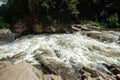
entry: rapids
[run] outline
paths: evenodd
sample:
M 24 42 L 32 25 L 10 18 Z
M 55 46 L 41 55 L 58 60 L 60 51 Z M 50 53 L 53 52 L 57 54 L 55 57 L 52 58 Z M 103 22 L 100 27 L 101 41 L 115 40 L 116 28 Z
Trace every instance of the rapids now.
M 14 63 L 15 64 L 23 60 L 25 60 L 31 63 L 32 64 L 39 64 L 39 61 L 35 59 L 35 55 L 39 55 L 41 59 L 44 63 L 52 65 L 63 64 L 68 67 L 72 67 L 70 66 L 75 65 L 85 66 L 91 68 L 93 68 L 104 72 L 107 70 L 102 65 L 103 63 L 110 64 L 115 64 L 120 65 L 120 46 L 118 43 L 114 42 L 102 42 L 98 40 L 82 35 L 78 32 L 77 33 L 71 34 L 49 34 L 31 35 L 23 36 L 10 43 L 4 45 L 0 45 L 0 59 L 3 60 L 8 60 Z

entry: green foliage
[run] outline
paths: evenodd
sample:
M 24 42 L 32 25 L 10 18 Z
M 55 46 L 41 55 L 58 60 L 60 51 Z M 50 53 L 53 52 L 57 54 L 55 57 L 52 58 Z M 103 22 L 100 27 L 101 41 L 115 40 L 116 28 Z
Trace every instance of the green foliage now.
M 80 12 L 80 13 L 79 15 L 84 17 L 88 20 L 93 21 L 97 21 L 105 26 L 108 26 L 110 28 L 115 28 L 120 26 L 120 9 L 119 11 L 120 7 L 120 1 L 118 0 L 88 0 L 90 1 L 86 0 L 79 0 L 79 4 L 78 8 Z
M 0 17 L 0 29 L 4 28 L 8 28 L 10 26 L 2 20 L 2 17 Z
M 119 19 L 117 14 L 113 14 L 115 15 L 112 15 L 107 19 L 109 24 L 107 24 L 111 27 L 119 27 L 120 25 L 119 21 L 118 23 Z
M 92 3 L 97 4 L 101 3 L 99 2 L 103 0 L 92 0 Z
M 8 23 L 13 23 L 20 19 L 28 17 L 29 18 L 34 18 L 36 17 L 42 19 L 44 23 L 50 23 L 54 21 L 55 20 L 57 20 L 63 23 L 67 23 L 74 22 L 78 20 L 86 19 L 88 21 L 95 21 L 95 24 L 97 21 L 97 25 L 99 23 L 105 26 L 107 26 L 111 28 L 115 27 L 119 27 L 120 25 L 120 1 L 118 0 L 8 0 L 7 4 L 1 7 L 2 9 L 0 11 L 1 13 L 0 13 L 4 21 Z
M 106 28 L 106 26 L 99 22 L 95 21 L 87 21 L 87 23 L 97 27 Z
M 68 6 L 68 10 L 71 12 L 69 13 L 75 17 L 78 17 L 79 11 L 77 9 L 78 0 L 68 0 L 67 4 Z

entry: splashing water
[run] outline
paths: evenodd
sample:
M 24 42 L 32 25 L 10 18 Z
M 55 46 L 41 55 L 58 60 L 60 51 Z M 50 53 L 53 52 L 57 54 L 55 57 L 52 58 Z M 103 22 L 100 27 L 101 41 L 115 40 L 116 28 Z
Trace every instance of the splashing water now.
M 1 45 L 0 48 L 0 59 L 7 59 L 15 63 L 17 63 L 21 61 L 22 60 L 26 60 L 34 64 L 38 64 L 37 60 L 34 59 L 34 56 L 37 54 L 43 57 L 41 58 L 47 63 L 53 63 L 55 64 L 62 63 L 68 66 L 71 66 L 71 64 L 79 64 L 83 66 L 86 66 L 92 68 L 96 68 L 94 69 L 100 68 L 102 63 L 113 64 L 115 64 L 120 65 L 120 45 L 114 42 L 110 43 L 106 42 L 101 42 L 99 41 L 86 36 L 84 36 L 79 33 L 76 33 L 72 34 L 50 34 L 30 35 L 24 36 L 18 39 L 11 43 L 5 45 Z
M 0 7 L 2 4 L 6 4 L 8 0 L 0 0 Z

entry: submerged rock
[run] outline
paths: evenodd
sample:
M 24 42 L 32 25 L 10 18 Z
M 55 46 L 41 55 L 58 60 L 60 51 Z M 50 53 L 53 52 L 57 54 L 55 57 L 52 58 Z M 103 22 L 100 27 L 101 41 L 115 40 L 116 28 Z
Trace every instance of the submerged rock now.
M 13 33 L 8 33 L 10 34 L 0 35 L 0 45 L 6 44 L 15 40 L 15 34 Z
M 119 36 L 112 34 L 108 33 L 110 32 L 104 31 L 99 32 L 101 31 L 85 31 L 83 32 L 82 33 L 82 34 L 87 35 L 89 37 L 100 40 L 101 41 L 107 41 L 111 42 L 118 41 L 119 40 Z
M 57 75 L 61 75 L 61 76 L 63 80 L 68 80 L 69 79 L 69 80 L 81 80 L 81 77 L 76 75 L 77 75 L 81 75 L 75 72 L 75 69 L 71 66 L 72 67 L 65 65 L 64 63 L 61 62 L 61 63 L 57 63 L 52 61 L 52 60 L 51 63 L 48 61 L 47 63 L 46 60 L 42 57 L 40 55 L 37 54 L 37 55 L 35 55 L 35 58 L 41 63 L 44 64 L 44 66 L 45 66 L 50 69 L 51 71 L 54 72 L 55 74 L 57 74 Z M 76 74 L 77 74 L 77 75 Z
M 13 33 L 8 33 L 10 34 L 0 35 L 0 41 L 13 42 L 11 41 L 15 40 L 15 34 Z
M 82 35 L 87 35 L 89 37 L 100 40 L 101 41 L 107 41 L 111 42 L 118 41 L 120 36 L 120 34 L 116 32 L 112 31 L 106 31 L 103 29 L 99 27 L 94 26 L 90 24 L 86 24 L 82 25 L 78 24 L 74 24 L 73 26 L 72 24 L 72 29 L 78 31 L 80 31 Z

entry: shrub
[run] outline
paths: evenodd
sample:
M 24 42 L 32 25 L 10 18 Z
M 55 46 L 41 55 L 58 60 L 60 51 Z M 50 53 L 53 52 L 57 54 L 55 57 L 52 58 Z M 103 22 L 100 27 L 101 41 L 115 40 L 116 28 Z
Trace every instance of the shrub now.
M 119 27 L 120 25 L 120 6 L 120 1 L 118 0 L 8 0 L 7 4 L 4 6 L 2 6 L 2 16 L 4 21 L 11 24 L 12 23 L 14 23 L 20 19 L 25 18 L 37 18 L 35 17 L 42 19 L 44 23 L 45 23 L 49 24 L 55 20 L 56 20 L 62 23 L 79 22 L 78 20 L 85 20 L 83 19 L 90 21 L 97 21 L 97 22 L 106 26 L 113 27 Z
M 115 15 L 111 15 L 108 19 L 107 17 L 108 22 L 108 26 L 112 28 L 119 27 L 120 25 L 118 21 L 119 21 L 118 15 L 117 14 L 113 14 Z

